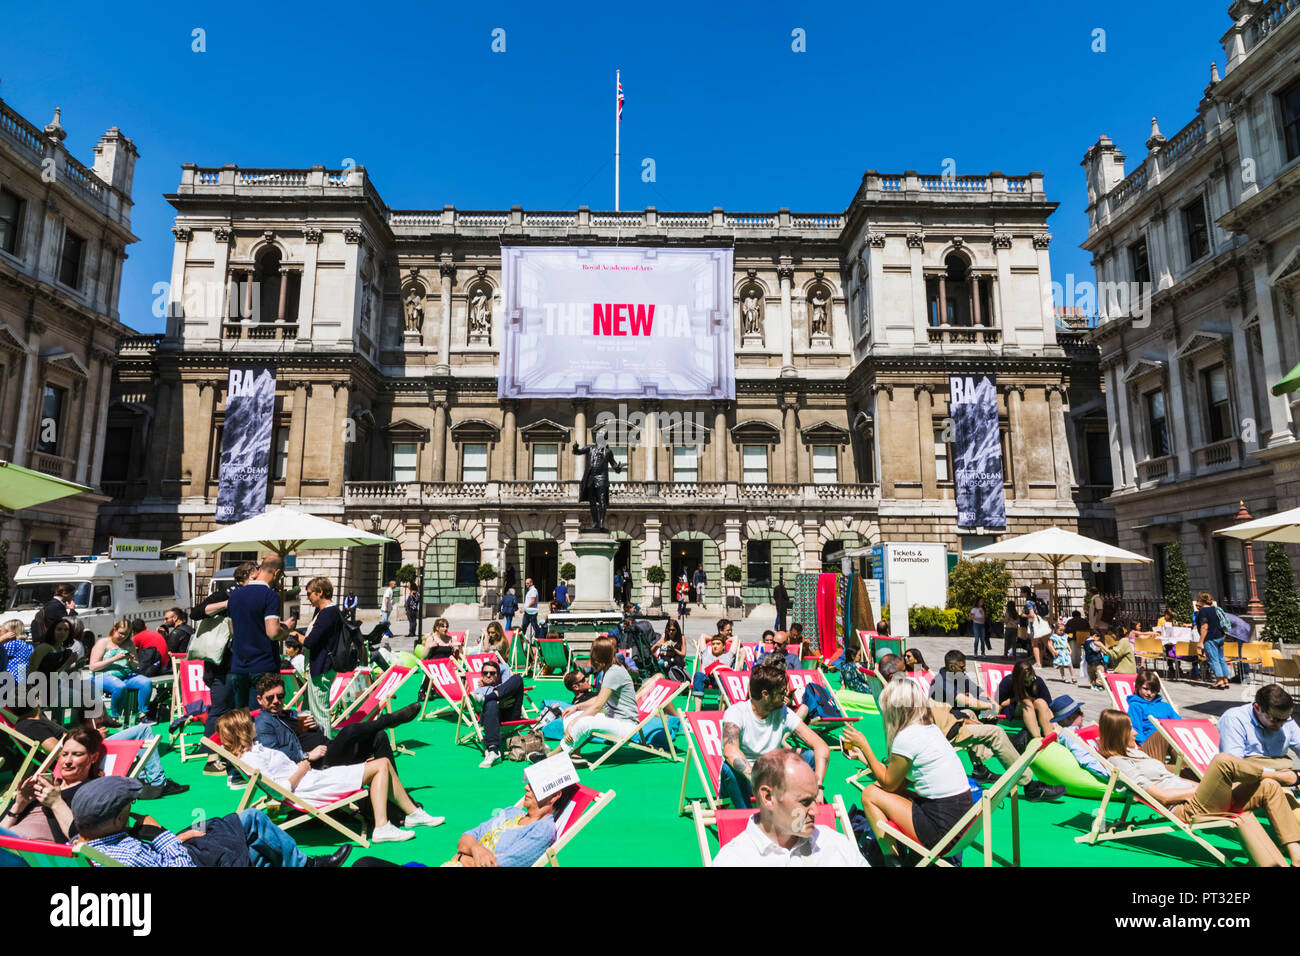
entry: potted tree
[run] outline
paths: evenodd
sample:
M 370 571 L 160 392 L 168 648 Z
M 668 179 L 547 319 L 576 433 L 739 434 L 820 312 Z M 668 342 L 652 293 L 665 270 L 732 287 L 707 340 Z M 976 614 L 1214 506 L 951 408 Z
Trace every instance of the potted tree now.
M 662 606 L 662 585 L 666 577 L 664 570 L 661 565 L 654 565 L 645 569 L 645 576 L 647 581 L 654 586 L 650 595 L 650 604 L 653 608 Z
M 742 580 L 742 570 L 737 564 L 728 564 L 724 569 L 723 577 L 726 584 L 726 593 L 724 597 L 724 606 L 727 608 L 740 607 L 742 602 L 738 586 Z
M 478 581 L 484 589 L 479 601 L 479 619 L 490 619 L 493 615 L 493 602 L 489 603 L 488 582 L 495 580 L 498 576 L 498 572 L 493 564 L 485 562 L 479 565 L 476 573 Z

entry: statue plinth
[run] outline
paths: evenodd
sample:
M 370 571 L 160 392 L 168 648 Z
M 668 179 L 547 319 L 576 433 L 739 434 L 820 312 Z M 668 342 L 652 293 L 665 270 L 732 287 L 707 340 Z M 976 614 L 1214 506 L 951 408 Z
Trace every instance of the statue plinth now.
M 600 612 L 621 609 L 614 597 L 613 590 L 614 561 L 619 545 L 619 540 L 608 533 L 581 532 L 571 543 L 576 556 L 576 597 L 570 605 L 569 612 L 577 614 Z

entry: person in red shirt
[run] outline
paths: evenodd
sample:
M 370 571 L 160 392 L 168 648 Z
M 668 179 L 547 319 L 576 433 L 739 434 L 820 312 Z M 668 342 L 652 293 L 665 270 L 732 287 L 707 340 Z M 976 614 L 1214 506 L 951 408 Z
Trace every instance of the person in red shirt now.
M 171 660 L 166 640 L 161 633 L 147 629 L 146 623 L 140 619 L 135 619 L 132 623 L 133 636 L 132 640 L 138 649 L 146 647 L 152 648 L 159 653 L 164 671 L 171 668 Z

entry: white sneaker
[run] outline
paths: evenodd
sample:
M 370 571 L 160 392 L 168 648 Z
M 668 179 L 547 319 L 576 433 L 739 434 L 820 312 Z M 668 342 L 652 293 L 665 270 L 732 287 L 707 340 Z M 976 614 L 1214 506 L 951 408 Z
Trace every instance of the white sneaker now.
M 419 826 L 436 827 L 445 823 L 445 817 L 441 816 L 433 816 L 428 813 L 422 808 L 418 808 L 412 813 L 406 815 L 405 822 L 405 827 L 412 827 Z
M 487 750 L 485 757 L 478 766 L 482 769 L 490 768 L 501 761 L 501 754 L 495 750 Z
M 400 842 L 412 839 L 416 836 L 412 831 L 399 828 L 390 822 L 380 827 L 375 828 L 371 835 L 371 843 L 392 842 Z M 412 816 L 407 816 L 409 821 Z

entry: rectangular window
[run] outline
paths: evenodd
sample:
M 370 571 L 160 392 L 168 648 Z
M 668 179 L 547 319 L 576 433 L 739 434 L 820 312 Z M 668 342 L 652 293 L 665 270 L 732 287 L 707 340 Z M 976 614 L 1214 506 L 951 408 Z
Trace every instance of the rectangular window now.
M 462 464 L 461 481 L 466 482 L 487 482 L 487 443 L 467 443 L 462 446 Z
M 15 194 L 6 189 L 0 188 L 0 250 L 12 254 L 16 254 L 18 249 L 18 239 L 24 205 L 23 201 Z
M 106 429 L 101 476 L 101 482 L 120 482 L 128 480 L 131 448 L 134 430 L 131 426 L 112 426 Z
M 37 431 L 35 450 L 44 454 L 57 455 L 64 424 L 62 420 L 66 403 L 66 389 L 46 384 L 43 395 L 41 418 Z
M 417 480 L 418 468 L 418 444 L 413 442 L 397 442 L 392 445 L 392 482 L 407 482 Z
M 82 268 L 85 248 L 85 239 L 66 229 L 60 260 L 58 279 L 64 285 L 74 289 L 80 288 Z
M 141 573 L 135 575 L 136 583 L 136 595 L 139 600 L 152 599 L 163 599 L 172 600 L 176 597 L 175 590 L 175 581 L 173 575 L 169 573 Z
M 949 448 L 950 444 L 943 439 L 945 429 L 936 427 L 933 431 L 934 441 L 934 455 L 937 481 L 948 481 L 952 477 L 949 465 Z
M 1113 474 L 1109 440 L 1106 432 L 1094 429 L 1085 432 L 1085 445 L 1087 457 L 1087 466 L 1090 484 L 1105 487 L 1113 487 Z
M 762 484 L 768 482 L 768 450 L 766 445 L 743 445 L 742 450 L 742 458 L 743 480 L 744 484 Z
M 1246 578 L 1242 542 L 1235 540 L 1216 538 L 1216 556 L 1223 597 L 1220 603 L 1232 603 L 1246 601 Z
M 1148 393 L 1144 396 L 1147 416 L 1148 433 L 1150 445 L 1149 458 L 1159 458 L 1171 454 L 1167 424 L 1164 394 L 1160 389 Z
M 1210 250 L 1208 229 L 1205 206 L 1204 197 L 1199 197 L 1195 200 L 1182 208 L 1183 222 L 1187 236 L 1189 260 L 1194 262 L 1207 254 Z
M 630 470 L 630 454 L 628 445 L 614 445 L 609 446 L 617 462 L 622 465 L 624 470 L 619 472 L 609 468 L 609 483 L 625 483 L 628 479 L 628 474 Z
M 558 444 L 549 443 L 533 445 L 533 481 L 558 481 Z
M 480 556 L 480 549 L 477 543 L 472 539 L 461 538 L 457 540 L 456 558 L 456 586 L 478 586 L 477 572 Z
M 273 481 L 285 481 L 289 452 L 289 427 L 281 425 L 276 428 L 275 436 Z
M 673 482 L 698 482 L 698 446 L 673 446 Z
M 833 445 L 815 445 L 812 449 L 813 471 L 813 484 L 833 484 L 839 481 L 837 447 Z
M 1205 399 L 1209 442 L 1215 442 L 1227 439 L 1233 434 L 1225 366 L 1221 364 L 1204 370 L 1202 376 Z
M 752 588 L 768 588 L 771 583 L 771 545 L 769 541 L 763 540 L 750 540 L 747 545 L 747 568 L 748 586 Z
M 1133 281 L 1146 284 L 1150 282 L 1150 272 L 1146 240 L 1144 238 L 1128 247 L 1131 270 L 1133 275 Z
M 1282 114 L 1283 132 L 1286 154 L 1286 158 L 1288 162 L 1300 157 L 1300 80 L 1279 93 L 1279 97 Z

